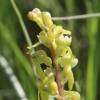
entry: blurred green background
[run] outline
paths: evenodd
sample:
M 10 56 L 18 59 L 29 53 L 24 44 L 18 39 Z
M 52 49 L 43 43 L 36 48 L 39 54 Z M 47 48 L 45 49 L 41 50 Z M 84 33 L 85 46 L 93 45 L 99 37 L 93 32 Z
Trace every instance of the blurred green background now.
M 4 66 L 0 63 L 0 100 L 37 100 L 37 81 L 34 75 L 29 55 L 26 55 L 28 45 L 23 31 L 18 18 L 10 1 L 11 0 L 0 0 L 0 56 L 4 57 L 7 62 L 9 65 L 7 67 L 12 69 L 13 73 L 17 78 L 17 80 L 20 84 L 25 94 L 27 99 L 21 99 L 23 98 L 18 95 L 22 93 L 20 91 L 19 94 L 18 94 L 10 78 L 5 70 Z M 82 19 L 78 20 L 54 21 L 55 24 L 64 26 L 62 27 L 69 30 L 72 32 L 73 40 L 71 46 L 72 50 L 74 54 L 78 59 L 79 61 L 78 65 L 74 68 L 73 69 L 75 80 L 74 91 L 78 91 L 81 95 L 81 100 L 99 100 L 100 96 L 100 76 L 100 72 L 99 74 L 100 68 L 100 45 L 99 41 L 100 35 L 100 16 L 95 18 Z M 33 44 L 38 41 L 37 37 L 36 35 L 40 32 L 40 28 L 37 26 L 35 22 L 30 21 L 27 17 L 27 13 L 34 8 L 38 8 L 42 11 L 49 11 L 53 17 L 60 16 L 58 17 L 67 16 L 81 15 L 84 14 L 96 13 L 100 12 L 100 4 L 99 0 L 15 0 L 15 2 L 21 14 L 27 30 Z

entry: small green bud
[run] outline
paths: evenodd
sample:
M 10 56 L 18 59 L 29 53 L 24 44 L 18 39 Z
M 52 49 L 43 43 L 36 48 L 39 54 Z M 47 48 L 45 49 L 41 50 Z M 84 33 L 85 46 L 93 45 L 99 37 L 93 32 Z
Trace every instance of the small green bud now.
M 46 84 L 43 86 L 43 90 L 50 94 L 50 95 L 54 95 L 58 94 L 58 87 L 56 82 L 54 80 L 53 82 Z
M 54 94 L 54 95 L 58 93 L 58 87 L 56 82 L 54 81 L 55 82 L 51 82 L 49 85 L 50 90 L 51 88 L 52 93 L 50 94 Z
M 79 93 L 74 91 L 64 91 L 63 98 L 63 100 L 80 100 L 81 98 Z
M 28 16 L 29 19 L 36 22 L 38 25 L 39 23 L 43 24 L 42 20 L 37 16 L 34 12 L 30 11 L 27 16 Z
M 42 16 L 41 11 L 37 8 L 33 9 L 32 12 L 34 12 L 42 21 Z
M 53 25 L 53 23 L 51 19 L 51 16 L 49 12 L 42 12 L 42 18 L 45 25 L 49 28 Z
M 28 16 L 29 19 L 36 22 L 39 26 L 41 29 L 46 31 L 47 29 L 42 20 L 42 19 L 37 16 L 37 14 L 31 11 L 30 11 L 27 16 Z

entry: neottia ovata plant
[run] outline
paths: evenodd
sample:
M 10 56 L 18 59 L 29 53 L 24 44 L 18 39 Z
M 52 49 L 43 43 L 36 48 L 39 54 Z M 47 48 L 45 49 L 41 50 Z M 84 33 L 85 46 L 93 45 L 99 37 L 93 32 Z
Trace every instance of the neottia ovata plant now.
M 34 9 L 28 13 L 28 18 L 33 21 L 35 21 L 42 30 L 39 34 L 40 35 L 37 35 L 39 42 L 38 42 L 32 46 L 29 46 L 28 49 L 29 49 L 28 53 L 29 55 L 30 53 L 32 62 L 35 64 L 35 71 L 37 75 L 38 80 L 40 81 L 40 85 L 38 91 L 38 100 L 50 100 L 50 97 L 54 98 L 58 100 L 80 100 L 80 95 L 78 92 L 72 91 L 71 91 L 73 87 L 74 82 L 74 78 L 73 74 L 72 69 L 78 62 L 77 58 L 75 58 L 71 50 L 70 45 L 72 40 L 71 33 L 71 32 L 62 28 L 62 26 L 58 26 L 52 23 L 51 16 L 49 12 L 42 12 L 37 8 Z M 50 51 L 52 58 L 48 57 L 45 51 L 43 50 L 39 50 L 34 53 L 32 53 L 32 50 L 40 44 L 42 44 L 46 46 Z M 64 85 L 67 81 L 68 83 L 68 90 L 64 90 Z M 45 64 L 46 65 L 46 69 L 44 71 L 41 67 L 41 64 Z

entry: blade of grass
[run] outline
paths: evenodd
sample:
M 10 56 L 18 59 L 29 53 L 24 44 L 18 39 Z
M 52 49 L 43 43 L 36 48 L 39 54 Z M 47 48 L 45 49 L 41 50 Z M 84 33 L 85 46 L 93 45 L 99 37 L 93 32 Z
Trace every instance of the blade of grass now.
M 6 26 L 5 26 L 1 23 L 0 22 L 1 36 L 3 36 L 5 40 L 8 44 L 14 53 L 18 60 L 19 60 L 23 67 L 23 70 L 24 68 L 27 73 L 29 77 L 32 81 L 35 86 L 37 86 L 34 79 L 33 71 L 31 67 L 31 66 L 27 60 L 21 52 L 13 38 Z
M 88 28 L 88 33 L 89 43 L 88 56 L 87 71 L 86 78 L 87 76 L 86 83 L 86 100 L 96 100 L 97 88 L 96 84 L 97 86 L 97 77 L 99 69 L 98 71 L 94 69 L 99 68 L 95 65 L 97 65 L 95 62 L 95 53 L 98 53 L 96 52 L 95 52 L 97 48 L 96 47 L 96 41 L 97 43 L 96 39 L 97 41 L 98 27 L 98 22 L 99 22 L 98 18 L 91 18 L 93 19 L 89 19 L 87 20 L 88 24 L 87 22 Z M 92 5 L 90 1 L 88 0 L 86 1 L 87 9 L 87 13 L 92 13 L 93 11 L 93 7 L 94 5 L 96 8 L 97 4 L 96 7 L 95 4 L 94 3 L 92 7 Z
M 91 18 L 93 19 L 88 19 L 88 32 L 89 42 L 88 57 L 87 69 L 87 73 L 86 76 L 87 74 L 86 78 L 87 76 L 86 83 L 86 100 L 96 100 L 96 91 L 97 93 L 96 89 L 97 87 L 96 86 L 97 82 L 96 78 L 97 80 L 96 76 L 97 78 L 97 73 L 95 69 L 97 66 L 95 66 L 95 52 L 97 48 L 96 47 L 96 40 L 98 32 L 98 18 Z
M 0 65 L 3 69 L 11 82 L 20 100 L 28 100 L 26 97 L 26 96 L 22 87 L 17 78 L 14 74 L 12 69 L 10 68 L 12 67 L 9 67 L 8 63 L 5 58 L 1 55 L 0 56 Z
M 32 44 L 32 43 L 27 30 L 21 15 L 14 1 L 15 0 L 10 0 L 11 3 L 17 16 L 21 26 L 24 34 L 27 42 L 30 47 Z
M 13 38 L 6 26 L 3 25 L 1 21 L 0 26 L 1 34 L 2 38 L 4 38 L 6 42 L 13 52 L 15 56 L 19 61 L 21 64 L 23 68 L 23 70 L 25 70 L 29 78 L 28 80 L 32 83 L 34 84 L 32 84 L 33 86 L 32 92 L 33 91 L 34 92 L 33 95 L 34 100 L 36 99 L 35 90 L 34 88 L 37 87 L 37 82 L 36 84 L 35 78 L 33 74 L 33 70 L 32 70 L 31 66 L 27 60 L 21 52 L 19 48 Z

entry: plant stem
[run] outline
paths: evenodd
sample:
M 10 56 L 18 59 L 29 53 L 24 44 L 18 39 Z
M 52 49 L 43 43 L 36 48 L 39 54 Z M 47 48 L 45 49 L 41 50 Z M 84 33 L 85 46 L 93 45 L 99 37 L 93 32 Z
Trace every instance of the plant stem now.
M 57 58 L 53 44 L 51 44 L 50 49 L 52 57 L 54 69 L 55 69 L 55 74 L 56 80 L 58 87 L 59 94 L 62 98 L 63 93 L 64 89 L 63 91 L 62 77 L 61 77 L 59 65 L 54 62 L 58 59 Z M 61 100 L 62 100 L 62 99 L 61 98 Z

